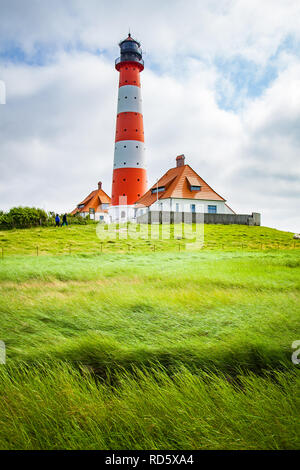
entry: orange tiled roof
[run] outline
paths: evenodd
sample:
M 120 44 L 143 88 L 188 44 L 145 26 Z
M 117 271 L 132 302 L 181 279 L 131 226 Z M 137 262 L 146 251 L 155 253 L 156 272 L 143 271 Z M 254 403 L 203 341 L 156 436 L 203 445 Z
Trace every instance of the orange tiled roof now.
M 151 190 L 157 187 L 165 187 L 165 191 L 159 192 L 158 195 L 158 199 L 179 198 L 202 200 L 206 200 L 225 201 L 225 199 L 220 196 L 188 165 L 184 165 L 182 166 L 176 167 L 169 170 L 137 201 L 137 203 L 146 206 L 151 206 L 157 199 L 157 193 L 152 194 Z M 191 191 L 189 186 L 201 186 L 200 191 Z
M 74 215 L 79 212 L 89 212 L 90 207 L 91 208 L 95 210 L 95 212 L 109 212 L 106 210 L 102 210 L 101 207 L 102 204 L 109 204 L 111 203 L 111 199 L 102 189 L 98 189 L 93 191 L 81 202 L 80 202 L 76 208 L 71 212 L 71 215 Z M 79 204 L 85 206 L 80 209 L 78 208 Z

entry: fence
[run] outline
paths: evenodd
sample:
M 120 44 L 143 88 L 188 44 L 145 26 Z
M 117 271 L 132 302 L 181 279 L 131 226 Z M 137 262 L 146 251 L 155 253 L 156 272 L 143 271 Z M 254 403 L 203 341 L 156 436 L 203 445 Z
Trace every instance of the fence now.
M 172 224 L 176 223 L 197 224 L 211 224 L 234 225 L 240 225 L 261 226 L 261 213 L 243 214 L 223 214 L 182 212 L 166 211 L 148 211 L 148 212 L 137 217 L 137 222 L 144 224 Z
M 272 251 L 300 249 L 300 241 L 284 242 L 275 242 L 272 240 L 265 240 L 259 243 L 253 242 L 234 242 L 228 243 L 220 241 L 218 242 L 205 242 L 202 247 L 192 246 L 195 244 L 183 240 L 179 241 L 173 240 L 173 244 L 156 241 L 145 243 L 124 242 L 120 243 L 113 241 L 99 243 L 92 246 L 83 247 L 82 245 L 76 245 L 68 244 L 61 248 L 57 248 L 53 247 L 50 249 L 39 246 L 32 246 L 23 251 L 17 250 L 16 252 L 12 247 L 0 246 L 0 257 L 2 260 L 7 257 L 28 255 L 36 257 L 46 255 L 50 256 L 71 255 L 87 255 L 127 253 L 174 252 L 211 250 L 224 251 L 264 251 L 268 250 Z

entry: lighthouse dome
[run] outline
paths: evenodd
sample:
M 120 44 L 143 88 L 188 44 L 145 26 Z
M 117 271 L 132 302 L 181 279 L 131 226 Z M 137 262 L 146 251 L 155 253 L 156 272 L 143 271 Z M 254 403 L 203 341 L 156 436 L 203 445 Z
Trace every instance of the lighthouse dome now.
M 120 51 L 120 57 L 116 61 L 116 66 L 118 71 L 119 64 L 123 62 L 133 62 L 139 64 L 141 71 L 143 68 L 142 50 L 141 49 L 140 43 L 131 37 L 130 32 L 128 37 L 124 40 L 119 43 Z
M 127 38 L 120 43 L 121 54 L 132 54 L 138 56 L 139 59 L 142 58 L 142 51 L 140 45 L 140 43 L 132 38 L 129 33 Z

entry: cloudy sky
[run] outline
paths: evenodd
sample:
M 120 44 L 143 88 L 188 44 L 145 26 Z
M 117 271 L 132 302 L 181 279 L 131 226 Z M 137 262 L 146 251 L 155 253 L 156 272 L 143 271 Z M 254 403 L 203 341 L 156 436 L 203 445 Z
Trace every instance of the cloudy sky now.
M 164 172 L 175 165 L 175 156 L 184 152 L 187 162 L 219 193 L 224 197 L 235 211 L 241 213 L 262 212 L 262 225 L 300 232 L 300 0 L 143 0 L 139 2 L 128 0 L 0 0 L 0 80 L 6 84 L 6 104 L 0 104 L 0 210 L 16 205 L 35 205 L 49 210 L 70 211 L 101 181 L 110 195 L 118 85 L 118 74 L 114 69 L 114 59 L 119 55 L 118 42 L 126 37 L 129 26 L 133 36 L 141 41 L 144 53 L 145 69 L 142 73 L 143 108 L 149 177 L 151 185 Z

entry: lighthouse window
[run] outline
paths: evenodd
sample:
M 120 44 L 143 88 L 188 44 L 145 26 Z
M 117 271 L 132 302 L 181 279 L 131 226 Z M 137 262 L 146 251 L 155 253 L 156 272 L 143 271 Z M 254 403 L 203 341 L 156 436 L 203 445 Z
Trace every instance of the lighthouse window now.
M 125 131 L 127 131 L 126 127 L 124 130 Z
M 139 177 L 137 180 L 138 181 L 140 181 Z
M 126 145 L 124 145 L 124 148 L 126 148 Z
M 139 162 L 137 162 L 137 165 L 139 165 Z
M 124 165 L 126 165 L 126 162 L 124 162 Z
M 123 179 L 124 183 L 126 180 L 124 177 Z
M 138 148 L 138 146 L 135 147 Z
M 138 194 L 138 197 L 140 197 L 140 194 Z
M 137 99 L 135 96 L 134 99 Z
M 136 132 L 138 132 L 138 129 L 136 129 Z
M 127 99 L 127 96 L 125 96 L 125 99 Z

